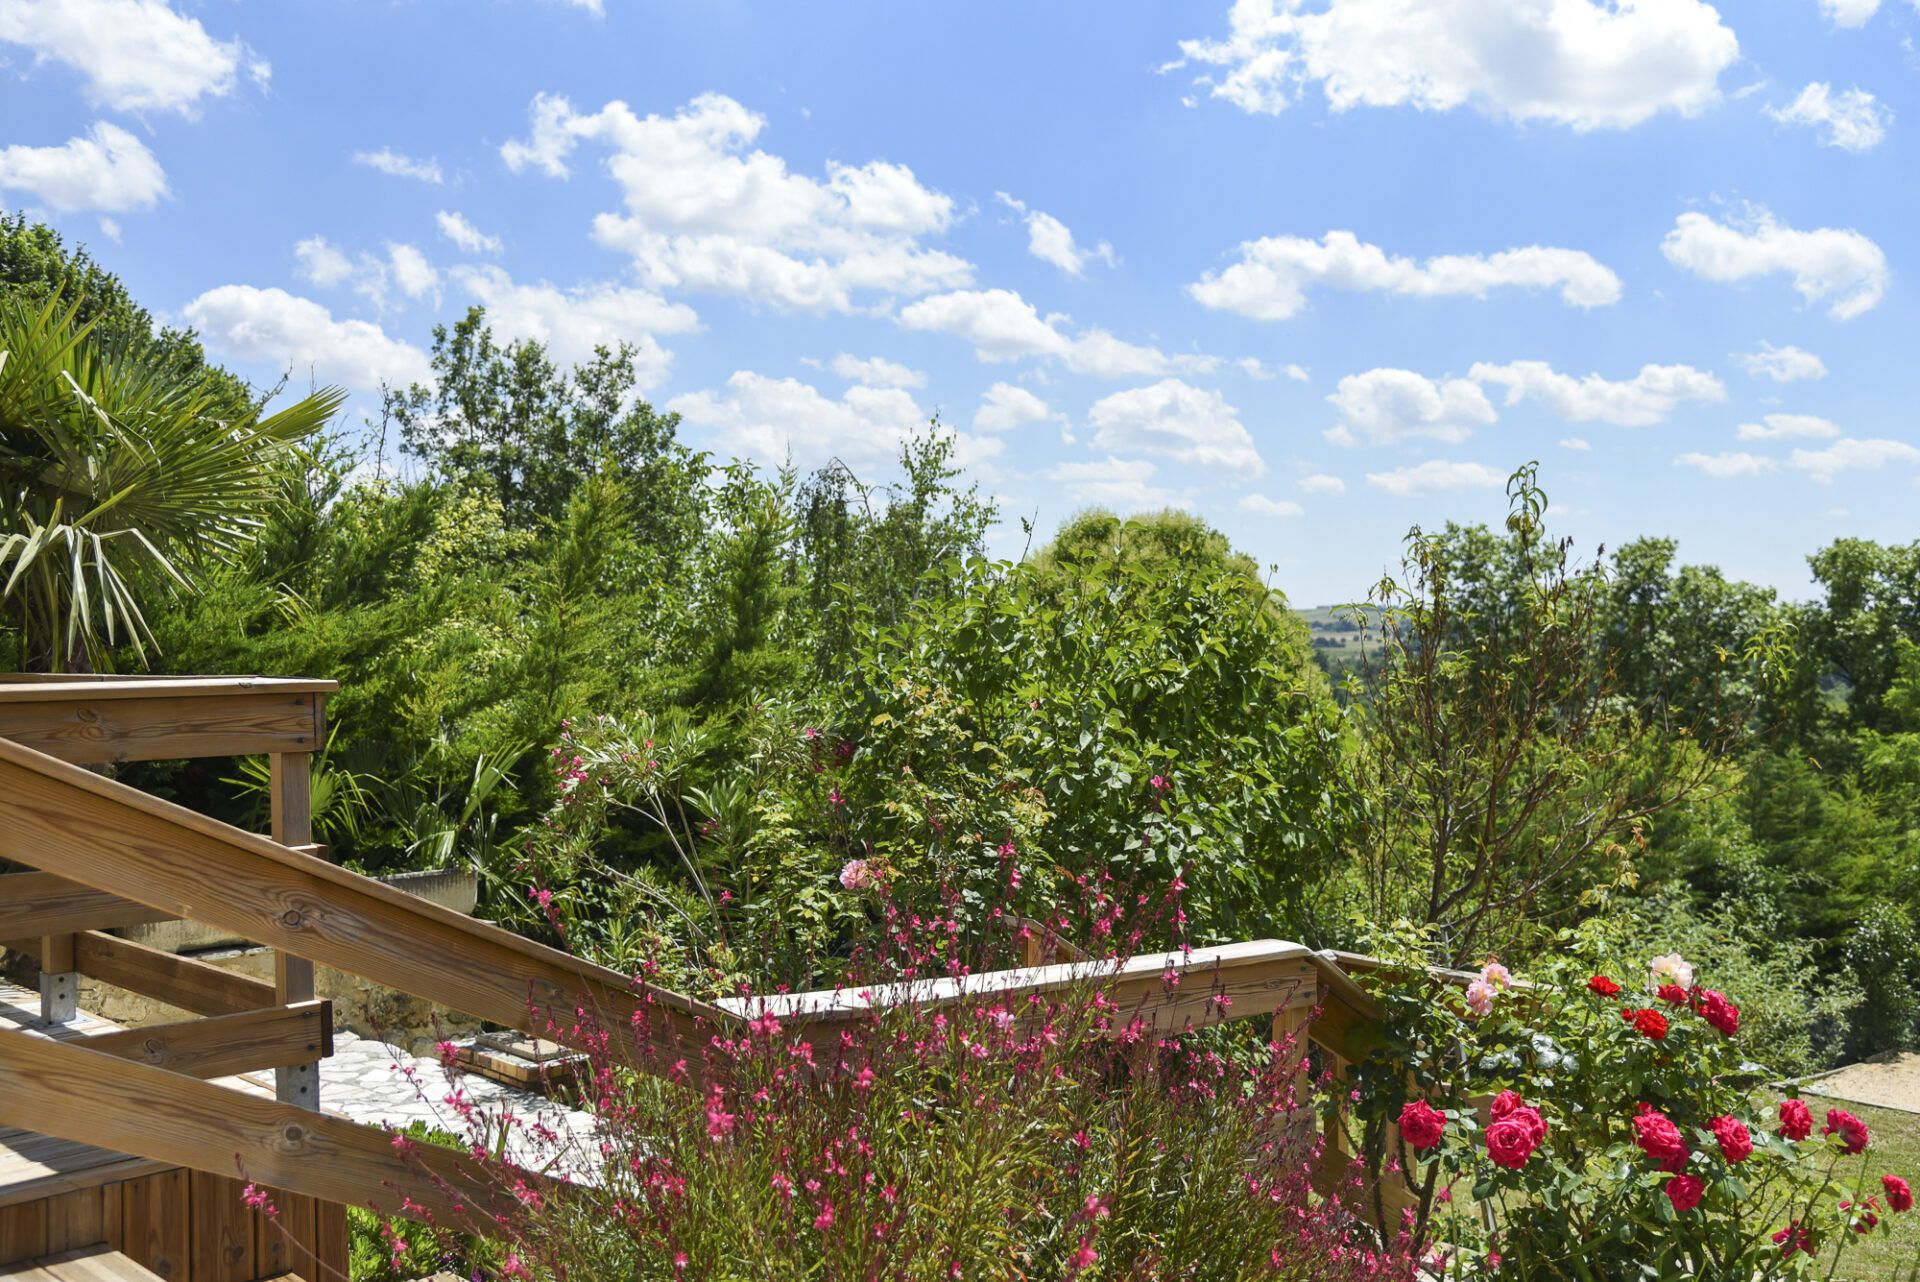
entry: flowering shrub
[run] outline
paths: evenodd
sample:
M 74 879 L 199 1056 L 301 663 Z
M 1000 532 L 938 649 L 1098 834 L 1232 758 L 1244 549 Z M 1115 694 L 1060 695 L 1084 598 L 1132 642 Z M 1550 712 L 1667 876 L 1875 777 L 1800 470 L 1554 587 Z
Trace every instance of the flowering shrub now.
M 1912 1208 L 1905 1179 L 1877 1168 L 1869 1128 L 1841 1107 L 1817 1115 L 1799 1098 L 1778 1102 L 1762 1088 L 1771 1074 L 1746 1057 L 1737 1006 L 1677 955 L 1665 955 L 1640 975 L 1606 974 L 1572 959 L 1550 963 L 1525 986 L 1493 962 L 1463 988 L 1409 964 L 1378 988 L 1389 1013 L 1387 1045 L 1361 1069 L 1358 1112 L 1366 1120 L 1365 1151 L 1376 1173 L 1404 1176 L 1406 1227 L 1446 1276 L 1539 1279 L 1689 1278 L 1733 1282 L 1821 1275 L 1858 1235 L 1885 1230 L 1885 1216 Z M 1381 1211 L 1396 1205 L 1383 1191 Z

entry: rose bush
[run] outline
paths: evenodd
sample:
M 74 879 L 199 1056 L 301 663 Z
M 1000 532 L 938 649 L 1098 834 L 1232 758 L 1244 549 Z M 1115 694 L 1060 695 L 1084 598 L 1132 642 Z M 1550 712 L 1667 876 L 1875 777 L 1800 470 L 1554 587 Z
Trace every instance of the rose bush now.
M 1743 1046 L 1737 1004 L 1677 954 L 1655 958 L 1637 975 L 1601 969 L 1572 936 L 1567 957 L 1543 966 L 1524 984 L 1496 962 L 1474 977 L 1437 975 L 1414 963 L 1419 940 L 1401 937 L 1405 963 L 1382 972 L 1375 986 L 1388 1012 L 1385 1042 L 1357 1071 L 1355 1112 L 1363 1127 L 1362 1153 L 1379 1185 L 1377 1214 L 1391 1225 L 1395 1210 L 1438 1276 L 1549 1279 L 1701 1279 L 1731 1282 L 1822 1276 L 1860 1235 L 1887 1231 L 1886 1217 L 1911 1210 L 1912 1192 L 1903 1178 L 1878 1166 L 1869 1128 L 1839 1106 L 1817 1113 L 1797 1098 L 1778 1102 L 1764 1088 L 1772 1075 Z

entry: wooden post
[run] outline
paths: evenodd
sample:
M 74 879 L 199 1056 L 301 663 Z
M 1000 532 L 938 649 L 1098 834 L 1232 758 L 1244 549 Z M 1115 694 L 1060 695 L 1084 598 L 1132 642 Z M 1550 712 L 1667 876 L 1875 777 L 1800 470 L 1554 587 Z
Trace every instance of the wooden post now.
M 77 995 L 79 977 L 75 956 L 75 937 L 70 933 L 42 937 L 40 952 L 40 989 L 42 1018 L 48 1023 L 71 1023 L 78 1016 Z
M 1314 1006 L 1295 1002 L 1280 1008 L 1274 1012 L 1272 1036 L 1279 1053 L 1288 1057 L 1287 1063 L 1293 1064 L 1294 1110 L 1301 1120 L 1302 1129 L 1313 1129 L 1313 1077 L 1308 1059 L 1309 1031 Z
M 310 753 L 275 753 L 270 756 L 270 794 L 271 834 L 274 840 L 287 846 L 306 846 L 312 842 Z M 313 962 L 276 952 L 275 1002 L 280 1005 L 311 1001 L 315 996 L 315 974 Z M 276 1069 L 276 1096 L 280 1101 L 317 1110 L 320 1106 L 318 1061 Z

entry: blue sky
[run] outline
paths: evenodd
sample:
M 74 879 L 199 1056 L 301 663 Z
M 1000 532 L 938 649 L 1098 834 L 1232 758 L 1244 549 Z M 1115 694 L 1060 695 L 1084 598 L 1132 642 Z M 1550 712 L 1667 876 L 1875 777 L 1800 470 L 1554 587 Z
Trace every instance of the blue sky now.
M 810 467 L 834 455 L 879 478 L 902 433 L 937 410 L 1008 517 L 995 550 L 1017 553 L 1019 515 L 1048 529 L 1079 507 L 1187 505 L 1227 531 L 1301 605 L 1352 599 L 1390 563 L 1409 524 L 1499 519 L 1505 473 L 1537 457 L 1562 527 L 1588 546 L 1657 533 L 1679 538 L 1683 557 L 1805 595 L 1805 555 L 1838 535 L 1911 541 L 1920 488 L 1915 305 L 1906 270 L 1920 258 L 1918 0 L 1191 0 L 1176 4 L 643 3 L 639 0 L 312 0 L 299 4 L 126 0 L 0 0 L 0 204 L 32 211 L 93 248 L 159 314 L 198 327 L 215 356 L 256 380 L 341 383 L 369 408 L 381 383 L 424 377 L 431 327 L 485 301 L 503 331 L 544 337 L 565 357 L 620 339 L 637 344 L 653 402 L 680 410 L 693 445 Z

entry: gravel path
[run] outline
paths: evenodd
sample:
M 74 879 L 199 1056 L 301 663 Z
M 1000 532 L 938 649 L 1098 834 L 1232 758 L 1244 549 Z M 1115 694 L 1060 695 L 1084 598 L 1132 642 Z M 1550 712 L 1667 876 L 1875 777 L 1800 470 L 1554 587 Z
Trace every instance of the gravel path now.
M 1920 1114 L 1920 1050 L 1887 1053 L 1859 1063 L 1847 1066 L 1801 1083 L 1802 1092 Z

